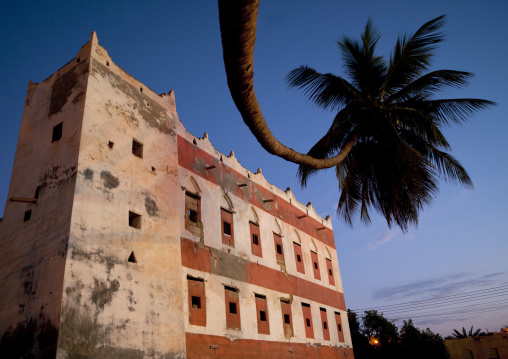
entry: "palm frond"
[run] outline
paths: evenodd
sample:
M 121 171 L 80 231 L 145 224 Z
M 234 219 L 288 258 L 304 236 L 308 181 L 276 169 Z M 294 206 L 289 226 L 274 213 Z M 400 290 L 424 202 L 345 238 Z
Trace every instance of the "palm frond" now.
M 443 39 L 443 35 L 440 31 L 445 22 L 445 16 L 442 15 L 426 23 L 416 31 L 414 35 L 410 37 L 404 36 L 400 37 L 390 58 L 390 62 L 385 82 L 382 87 L 382 98 L 385 94 L 390 95 L 402 88 L 421 75 L 421 73 L 427 69 L 433 56 L 432 52 Z
M 426 97 L 433 95 L 437 92 L 442 90 L 447 87 L 451 87 L 460 88 L 466 86 L 473 74 L 466 72 L 450 70 L 437 70 L 424 75 L 408 84 L 397 92 L 385 100 L 388 102 L 406 100 L 415 95 L 422 97 Z
M 460 99 L 443 99 L 428 101 L 421 107 L 427 106 L 427 111 L 435 116 L 442 123 L 448 125 L 453 123 L 458 124 L 464 124 L 475 112 L 486 109 L 490 106 L 496 105 L 496 103 L 488 100 L 469 98 L 462 98 Z
M 302 66 L 289 72 L 285 79 L 289 87 L 295 87 L 302 90 L 309 99 L 317 105 L 325 109 L 337 110 L 360 96 L 359 92 L 349 82 L 342 78 L 329 73 L 327 74 L 322 74 L 311 68 L 306 66 Z
M 381 35 L 374 29 L 371 19 L 370 18 L 361 37 L 362 41 L 361 43 L 344 35 L 337 43 L 341 51 L 345 69 L 350 78 L 353 80 L 353 84 L 365 95 L 369 94 L 374 97 L 378 93 L 380 85 L 384 82 L 386 71 L 386 64 L 382 56 L 375 56 L 375 49 Z

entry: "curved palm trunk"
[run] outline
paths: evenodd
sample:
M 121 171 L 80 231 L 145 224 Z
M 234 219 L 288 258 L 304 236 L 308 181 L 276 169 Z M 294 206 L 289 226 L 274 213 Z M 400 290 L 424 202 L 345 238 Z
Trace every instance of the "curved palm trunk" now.
M 315 169 L 330 168 L 341 162 L 347 155 L 354 145 L 356 137 L 351 138 L 343 147 L 339 153 L 333 157 L 321 159 L 300 153 L 280 143 L 271 132 L 263 116 L 254 91 L 253 74 L 253 59 L 256 34 L 257 19 L 259 0 L 219 0 L 219 14 L 223 53 L 228 85 L 233 99 L 244 121 L 264 149 L 270 153 L 286 160 L 297 164 L 311 167 Z

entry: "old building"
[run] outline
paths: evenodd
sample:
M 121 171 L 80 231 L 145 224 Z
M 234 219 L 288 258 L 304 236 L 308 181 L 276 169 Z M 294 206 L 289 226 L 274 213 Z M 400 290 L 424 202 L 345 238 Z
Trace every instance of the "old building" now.
M 494 333 L 490 333 L 484 336 L 478 336 L 456 339 L 447 339 L 444 342 L 450 354 L 450 359 L 499 359 L 508 358 L 508 329 L 505 329 L 500 332 Z
M 242 167 L 232 152 L 228 157 L 216 151 L 206 136 L 197 138 L 187 132 L 177 116 L 173 92 L 158 95 L 114 64 L 94 34 L 73 59 L 43 82 L 29 84 L 6 207 L 0 226 L 0 329 L 2 358 L 94 358 L 301 357 L 353 357 L 331 221 L 317 215 L 311 204 L 304 205 L 296 200 L 290 190 L 282 191 L 267 182 L 260 171 L 253 173 Z

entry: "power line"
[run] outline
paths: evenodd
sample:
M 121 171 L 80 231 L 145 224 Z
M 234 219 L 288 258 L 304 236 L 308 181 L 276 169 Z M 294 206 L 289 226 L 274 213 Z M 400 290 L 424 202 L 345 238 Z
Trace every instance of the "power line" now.
M 447 300 L 440 303 L 439 302 L 435 303 L 430 303 L 427 305 L 422 305 L 410 307 L 404 306 L 406 307 L 395 308 L 381 311 L 385 314 L 395 312 L 400 312 L 415 311 L 423 309 L 437 308 L 438 307 L 449 306 L 458 303 L 462 304 L 463 303 L 478 301 L 486 299 L 489 299 L 506 296 L 508 295 L 508 291 L 504 291 L 504 292 L 486 295 L 479 296 L 466 299 L 461 299 L 460 302 L 457 300 Z
M 434 298 L 430 299 L 406 302 L 389 305 L 368 308 L 356 309 L 350 310 L 357 313 L 362 311 L 371 310 L 380 310 L 378 311 L 386 310 L 388 311 L 393 308 L 397 309 L 399 307 L 405 307 L 421 303 L 428 304 L 433 302 L 437 302 L 441 301 L 442 303 L 451 300 L 460 300 L 458 299 L 464 300 L 473 298 L 476 296 L 480 295 L 480 297 L 495 294 L 505 293 L 503 292 L 508 289 L 508 285 L 505 285 L 496 287 L 468 292 L 452 295 Z

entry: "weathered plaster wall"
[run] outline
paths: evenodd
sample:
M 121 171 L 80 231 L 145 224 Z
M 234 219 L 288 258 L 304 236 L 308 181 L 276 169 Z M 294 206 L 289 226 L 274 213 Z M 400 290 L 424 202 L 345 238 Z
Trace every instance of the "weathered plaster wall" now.
M 39 198 L 35 204 L 8 202 L 0 228 L 0 247 L 6 260 L 0 263 L 0 288 L 6 295 L 0 298 L 0 330 L 3 335 L 0 344 L 13 357 L 31 356 L 53 358 L 136 358 L 230 357 L 248 355 L 313 357 L 352 356 L 350 335 L 330 218 L 324 219 L 317 215 L 311 204 L 304 205 L 296 200 L 290 189 L 283 191 L 267 182 L 260 171 L 253 173 L 243 168 L 232 154 L 226 157 L 215 150 L 206 136 L 200 139 L 189 134 L 178 120 L 173 93 L 157 95 L 114 64 L 93 33 L 91 39 L 69 63 L 42 83 L 29 85 L 10 190 L 9 197 L 33 197 L 38 187 Z M 189 325 L 188 276 L 202 279 L 206 297 L 206 325 Z M 239 290 L 240 329 L 228 329 L 226 324 L 225 285 Z M 198 224 L 187 229 L 185 190 L 200 196 L 200 218 Z M 266 297 L 270 334 L 258 334 L 255 294 Z M 233 220 L 234 246 L 223 244 L 221 206 Z M 312 339 L 307 338 L 301 303 L 309 304 L 314 328 Z M 257 224 L 262 255 L 253 255 L 249 220 Z M 281 299 L 288 301 L 292 317 L 292 330 L 284 327 Z M 305 273 L 297 272 L 293 241 L 301 245 Z M 320 307 L 326 309 L 330 340 L 323 336 Z M 62 139 L 51 143 L 52 129 L 61 121 L 63 125 Z M 344 340 L 339 340 L 334 314 L 341 312 Z M 284 261 L 276 253 L 274 233 L 281 236 Z M 133 140 L 143 145 L 143 156 L 133 154 Z M 315 277 L 311 250 L 317 253 L 319 279 Z M 330 260 L 335 279 L 329 283 L 326 259 Z M 131 212 L 140 216 L 137 223 L 130 223 Z M 33 211 L 30 220 L 23 222 L 25 211 Z
M 189 358 L 202 350 L 210 357 L 232 356 L 245 345 L 265 341 L 274 342 L 308 343 L 316 347 L 324 346 L 337 349 L 336 355 L 341 353 L 351 347 L 351 342 L 339 270 L 330 221 L 317 215 L 310 204 L 306 206 L 296 201 L 290 190 L 282 191 L 274 187 L 266 181 L 260 172 L 252 173 L 241 166 L 233 155 L 225 156 L 214 150 L 207 137 L 195 138 L 179 126 L 179 154 L 181 191 L 180 196 L 181 215 L 180 226 L 185 228 L 185 190 L 200 195 L 202 236 L 188 230 L 182 231 L 183 280 L 188 276 L 204 279 L 206 291 L 206 326 L 188 324 L 189 307 L 185 305 L 187 340 L 221 344 L 224 349 L 220 352 L 203 345 L 187 344 Z M 224 285 L 239 289 L 242 330 L 227 329 Z M 225 207 L 225 194 L 233 210 L 234 247 L 222 243 L 221 207 Z M 266 295 L 269 317 L 270 335 L 258 334 L 256 315 L 255 294 Z M 281 298 L 291 299 L 294 336 L 288 340 L 282 323 Z M 262 258 L 252 254 L 249 220 L 259 223 L 259 238 L 262 248 Z M 315 339 L 306 338 L 301 302 L 310 303 Z M 282 234 L 285 267 L 280 265 L 276 258 L 273 232 Z M 298 273 L 292 242 L 301 244 L 306 274 Z M 331 340 L 325 340 L 322 333 L 320 308 L 326 308 Z M 345 339 L 340 342 L 334 315 L 335 311 L 340 312 Z M 311 250 L 318 253 L 320 280 L 314 277 Z M 326 262 L 327 258 L 331 260 L 335 285 L 329 283 Z M 324 357 L 326 350 L 304 353 L 317 357 Z M 290 348 L 281 343 L 281 352 L 290 354 Z M 239 344 L 221 340 L 217 336 L 224 336 Z
M 0 250 L 2 257 L 0 264 L 0 335 L 0 354 L 5 358 L 33 357 L 42 358 L 54 358 L 56 350 L 60 313 L 62 285 L 77 171 L 77 162 L 80 140 L 81 120 L 83 113 L 89 63 L 87 48 L 83 48 L 74 59 L 40 84 L 30 83 L 28 88 L 9 191 L 0 233 Z M 38 194 L 37 203 L 12 202 L 8 199 L 14 197 L 33 198 Z M 53 127 L 62 122 L 62 137 L 53 142 Z M 31 211 L 30 218 L 25 221 L 25 211 Z
M 445 344 L 450 354 L 450 359 L 457 359 L 468 358 L 467 353 L 472 354 L 471 358 L 478 359 L 489 359 L 496 358 L 495 354 L 498 354 L 497 358 L 503 359 L 504 358 L 508 358 L 508 334 L 506 333 L 492 335 L 479 337 L 473 337 L 458 339 L 445 340 Z
M 179 192 L 175 122 L 178 120 L 172 95 L 157 95 L 115 65 L 104 49 L 97 44 L 96 38 L 92 35 L 91 46 L 92 57 L 81 140 L 75 198 L 65 274 L 58 358 L 90 357 L 99 358 L 185 358 L 185 344 L 181 271 L 180 236 L 178 198 L 173 194 Z M 141 229 L 129 227 L 129 211 L 141 215 Z M 133 139 L 143 144 L 143 159 L 132 153 Z M 137 263 L 127 261 L 133 252 Z

